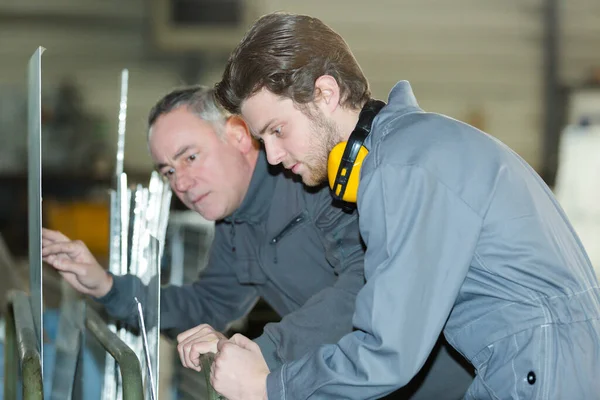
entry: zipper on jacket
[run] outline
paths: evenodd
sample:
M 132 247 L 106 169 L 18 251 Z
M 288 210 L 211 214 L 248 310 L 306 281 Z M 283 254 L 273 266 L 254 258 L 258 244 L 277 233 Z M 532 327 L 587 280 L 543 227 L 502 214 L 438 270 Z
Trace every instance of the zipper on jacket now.
M 234 254 L 236 252 L 235 239 L 235 224 L 236 222 L 232 220 L 231 223 L 230 234 L 232 246 L 233 247 L 231 249 Z
M 306 218 L 306 211 L 304 211 L 293 219 L 276 235 L 271 239 L 270 244 L 275 246 L 274 264 L 278 262 L 277 253 L 277 249 L 275 245 L 284 237 L 295 227 L 303 222 Z

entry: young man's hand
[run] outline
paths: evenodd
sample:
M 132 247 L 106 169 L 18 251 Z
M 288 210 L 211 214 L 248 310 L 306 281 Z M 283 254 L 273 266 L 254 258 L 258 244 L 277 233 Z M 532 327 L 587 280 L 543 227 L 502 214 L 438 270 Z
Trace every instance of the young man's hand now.
M 220 340 L 218 344 L 218 352 L 214 360 L 211 370 L 211 383 L 214 389 L 230 400 L 267 400 L 266 378 L 269 373 L 269 369 L 263 357 L 259 345 L 242 335 L 236 334 L 229 340 Z

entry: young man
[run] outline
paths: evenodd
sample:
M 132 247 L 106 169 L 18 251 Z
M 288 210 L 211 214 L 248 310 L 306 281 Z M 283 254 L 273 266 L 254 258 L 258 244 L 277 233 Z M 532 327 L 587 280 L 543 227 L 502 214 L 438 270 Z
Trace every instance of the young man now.
M 356 212 L 349 213 L 333 206 L 327 189 L 307 191 L 304 185 L 269 169 L 264 155 L 240 118 L 230 115 L 215 104 L 212 91 L 197 86 L 171 92 L 158 102 L 149 115 L 149 148 L 156 167 L 168 180 L 173 191 L 184 204 L 207 219 L 216 221 L 215 236 L 207 266 L 198 281 L 182 287 L 164 287 L 161 293 L 161 329 L 180 334 L 178 348 L 183 365 L 198 370 L 198 354 L 215 350 L 226 324 L 248 313 L 259 297 L 263 297 L 283 318 L 279 323 L 268 325 L 256 341 L 270 368 L 275 369 L 284 362 L 297 359 L 324 343 L 334 343 L 351 329 L 356 294 L 364 283 L 363 266 L 364 248 L 360 238 Z M 58 232 L 43 230 L 43 259 L 54 266 L 79 291 L 97 298 L 112 316 L 137 326 L 134 297 L 144 301 L 145 288 L 135 276 L 113 276 L 106 273 L 81 242 L 70 240 Z M 443 350 L 416 398 L 427 399 L 439 393 L 451 393 L 454 398 L 463 395 L 472 378 Z
M 422 366 L 440 332 L 478 371 L 466 397 L 470 399 L 576 399 L 596 398 L 600 392 L 600 290 L 584 249 L 548 187 L 525 161 L 503 144 L 475 128 L 445 116 L 424 112 L 418 105 L 408 82 L 401 81 L 392 89 L 386 106 L 367 124 L 361 110 L 374 114 L 367 80 L 344 40 L 317 18 L 277 13 L 258 19 L 229 58 L 222 80 L 217 86 L 217 98 L 230 112 L 241 113 L 253 134 L 263 140 L 270 164 L 281 164 L 300 176 L 308 186 L 326 181 L 328 155 L 334 146 L 349 139 L 353 130 L 370 132 L 364 144 L 369 153 L 362 163 L 358 193 L 359 226 L 366 245 L 365 268 L 366 285 L 359 291 L 353 321 L 355 329 L 334 345 L 327 345 L 270 373 L 261 365 L 260 352 L 241 335 L 220 343 L 212 378 L 214 387 L 231 400 L 268 398 L 273 399 L 375 399 L 407 383 Z

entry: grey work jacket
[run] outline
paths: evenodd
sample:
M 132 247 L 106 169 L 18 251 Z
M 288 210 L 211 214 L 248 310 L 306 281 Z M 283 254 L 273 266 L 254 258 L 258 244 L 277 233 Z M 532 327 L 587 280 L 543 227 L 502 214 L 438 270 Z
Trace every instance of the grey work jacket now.
M 472 127 L 445 116 L 425 112 L 419 108 L 408 82 L 399 82 L 391 92 L 388 105 L 377 116 L 366 145 L 370 151 L 361 170 L 358 204 L 360 229 L 367 248 L 365 259 L 366 285 L 359 291 L 353 322 L 356 330 L 342 338 L 336 345 L 323 345 L 316 351 L 269 374 L 267 381 L 269 399 L 375 399 L 408 382 L 423 364 L 442 329 L 449 343 L 474 365 L 478 373 L 465 398 L 472 399 L 600 399 L 600 289 L 584 249 L 549 188 L 525 161 L 496 139 Z
M 247 314 L 260 296 L 283 318 L 281 322 L 267 325 L 262 336 L 256 340 L 271 368 L 286 360 L 296 359 L 323 343 L 334 343 L 346 333 L 351 331 L 355 296 L 364 283 L 363 263 L 364 249 L 359 233 L 356 211 L 348 213 L 333 205 L 328 189 L 308 190 L 301 184 L 280 173 L 270 173 L 263 151 L 261 152 L 246 196 L 240 208 L 232 216 L 215 224 L 215 235 L 207 266 L 198 281 L 181 287 L 167 286 L 161 290 L 161 329 L 178 333 L 205 322 L 218 330 L 224 330 L 229 323 Z M 115 276 L 112 290 L 98 301 L 103 304 L 109 314 L 137 327 L 134 295 L 144 304 L 146 289 L 137 276 Z

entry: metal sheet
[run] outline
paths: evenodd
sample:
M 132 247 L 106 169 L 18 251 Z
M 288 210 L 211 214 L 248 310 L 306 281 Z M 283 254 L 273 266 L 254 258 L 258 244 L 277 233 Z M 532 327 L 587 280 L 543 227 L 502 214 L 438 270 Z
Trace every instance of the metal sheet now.
M 177 286 L 182 286 L 184 282 L 184 237 L 183 233 L 184 227 L 177 224 L 172 224 L 169 231 L 170 248 L 170 261 L 169 265 L 170 271 L 170 277 L 169 284 Z
M 169 185 L 157 171 L 152 171 L 149 187 L 149 200 L 148 223 L 150 234 L 154 236 L 158 239 L 160 246 L 159 255 L 161 258 L 163 254 L 169 215 L 172 192 Z
M 125 125 L 127 105 L 127 91 L 128 75 L 125 69 L 121 79 L 121 97 L 119 113 L 119 132 L 117 154 L 117 163 L 115 171 L 115 187 L 111 194 L 110 272 L 118 275 L 129 274 L 138 276 L 147 288 L 143 306 L 144 318 L 140 326 L 143 335 L 138 336 L 124 330 L 114 328 L 120 338 L 137 354 L 147 351 L 148 357 L 141 360 L 144 368 L 150 371 L 145 382 L 146 398 L 153 398 L 158 392 L 160 324 L 160 256 L 162 252 L 170 206 L 171 192 L 165 181 L 157 174 L 153 172 L 148 189 L 139 184 L 135 190 L 127 188 L 127 177 L 123 170 Z M 116 374 L 115 363 L 107 358 L 106 362 L 103 395 L 104 400 L 120 399 L 122 384 Z
M 117 194 L 119 203 L 118 205 L 120 212 L 120 229 L 121 241 L 120 245 L 121 265 L 121 269 L 120 274 L 127 274 L 128 260 L 127 256 L 128 250 L 127 240 L 129 232 L 129 205 L 127 183 L 127 176 L 124 172 L 124 150 L 127 112 L 128 92 L 128 70 L 124 69 L 121 74 L 121 85 L 118 121 L 118 134 L 116 164 Z
M 4 310 L 6 306 L 7 295 L 10 291 L 15 289 L 20 290 L 24 289 L 22 280 L 20 279 L 18 271 L 18 266 L 5 242 L 1 233 L 0 234 L 0 274 L 3 278 L 0 282 L 0 307 Z M 4 332 L 0 332 L 0 337 L 3 337 Z
M 128 261 L 129 241 L 128 243 L 129 233 L 130 209 L 130 200 L 132 196 L 131 192 L 127 186 L 127 176 L 125 173 L 121 173 L 118 178 L 118 187 L 117 192 L 120 217 L 120 226 L 119 230 L 120 238 L 120 243 L 119 247 L 120 253 L 120 268 L 119 275 L 123 275 L 127 274 L 129 265 Z
M 128 79 L 129 75 L 127 69 L 123 69 L 121 73 L 121 84 L 119 108 L 118 121 L 118 135 L 117 146 L 116 169 L 116 177 L 120 176 L 124 171 L 124 155 L 125 137 L 127 113 L 128 93 Z
M 131 196 L 131 217 L 130 257 L 131 261 L 129 266 L 128 273 L 140 277 L 146 275 L 147 261 L 143 258 L 145 251 L 145 246 L 148 241 L 143 237 L 148 228 L 147 212 L 149 208 L 148 199 L 149 191 L 141 185 L 137 185 L 136 189 Z
M 43 336 L 42 269 L 41 244 L 41 183 L 41 59 L 44 48 L 39 46 L 30 59 L 28 69 L 28 230 L 29 238 L 28 242 L 30 275 L 29 280 L 32 312 L 34 323 L 34 328 L 43 369 L 43 351 L 42 340 Z
M 149 376 L 158 377 L 159 371 L 160 314 L 160 275 L 159 260 L 160 244 L 158 240 L 150 234 L 150 227 L 157 224 L 158 214 L 153 215 L 147 211 L 160 208 L 158 203 L 163 196 L 156 197 L 153 205 L 149 198 L 149 189 L 139 186 L 132 196 L 132 219 L 131 258 L 130 273 L 139 277 L 146 286 L 147 290 L 143 306 L 145 323 L 140 325 L 141 336 L 130 335 L 126 342 L 138 355 L 144 350 L 144 340 L 148 341 L 146 348 L 148 350 L 150 363 L 143 360 L 144 368 L 150 371 Z M 147 398 L 153 393 L 158 393 L 158 379 L 153 382 L 146 379 L 145 384 Z
M 146 250 L 147 250 L 148 269 L 146 277 L 141 277 L 148 279 L 148 295 L 146 301 L 147 312 L 146 317 L 148 329 L 147 334 L 148 347 L 150 356 L 150 365 L 152 370 L 153 376 L 159 377 L 160 351 L 160 284 L 161 280 L 160 261 L 159 255 L 161 246 L 157 238 L 148 234 L 149 240 Z M 157 378 L 153 384 L 155 393 L 159 393 L 159 381 Z
M 76 381 L 77 371 L 77 367 L 82 347 L 83 333 L 85 310 L 85 303 L 77 294 L 74 290 L 63 281 L 58 330 L 56 338 L 56 357 L 52 380 L 51 400 L 71 400 L 74 395 L 74 389 Z
M 114 187 L 110 194 L 111 205 L 110 216 L 109 261 L 109 271 L 116 275 L 127 274 L 128 258 L 129 196 L 127 185 L 127 176 L 124 172 L 124 152 L 128 96 L 128 69 L 123 69 L 121 73 L 118 120 L 118 126 L 117 149 L 114 182 Z M 105 369 L 102 393 L 102 400 L 118 400 L 122 398 L 122 384 L 117 365 L 113 357 L 107 354 L 105 360 Z M 108 328 L 117 334 L 123 341 L 127 335 L 124 329 L 116 327 L 114 323 L 110 323 Z
M 138 320 L 140 328 L 140 332 L 142 339 L 147 374 L 147 378 L 149 383 L 148 388 L 149 393 L 152 400 L 156 400 L 155 383 L 155 378 L 153 374 L 153 370 L 147 336 L 144 320 L 143 308 L 136 296 L 134 299 L 137 305 L 138 316 Z
M 120 217 L 119 198 L 117 190 L 111 190 L 110 195 L 110 226 L 109 249 L 109 271 L 114 274 L 120 274 L 120 250 L 121 239 L 120 230 L 121 226 Z M 112 400 L 118 398 L 117 393 L 118 371 L 116 361 L 108 352 L 105 357 L 104 375 L 101 400 Z M 110 323 L 108 327 L 112 332 L 116 333 L 117 329 L 114 323 Z

